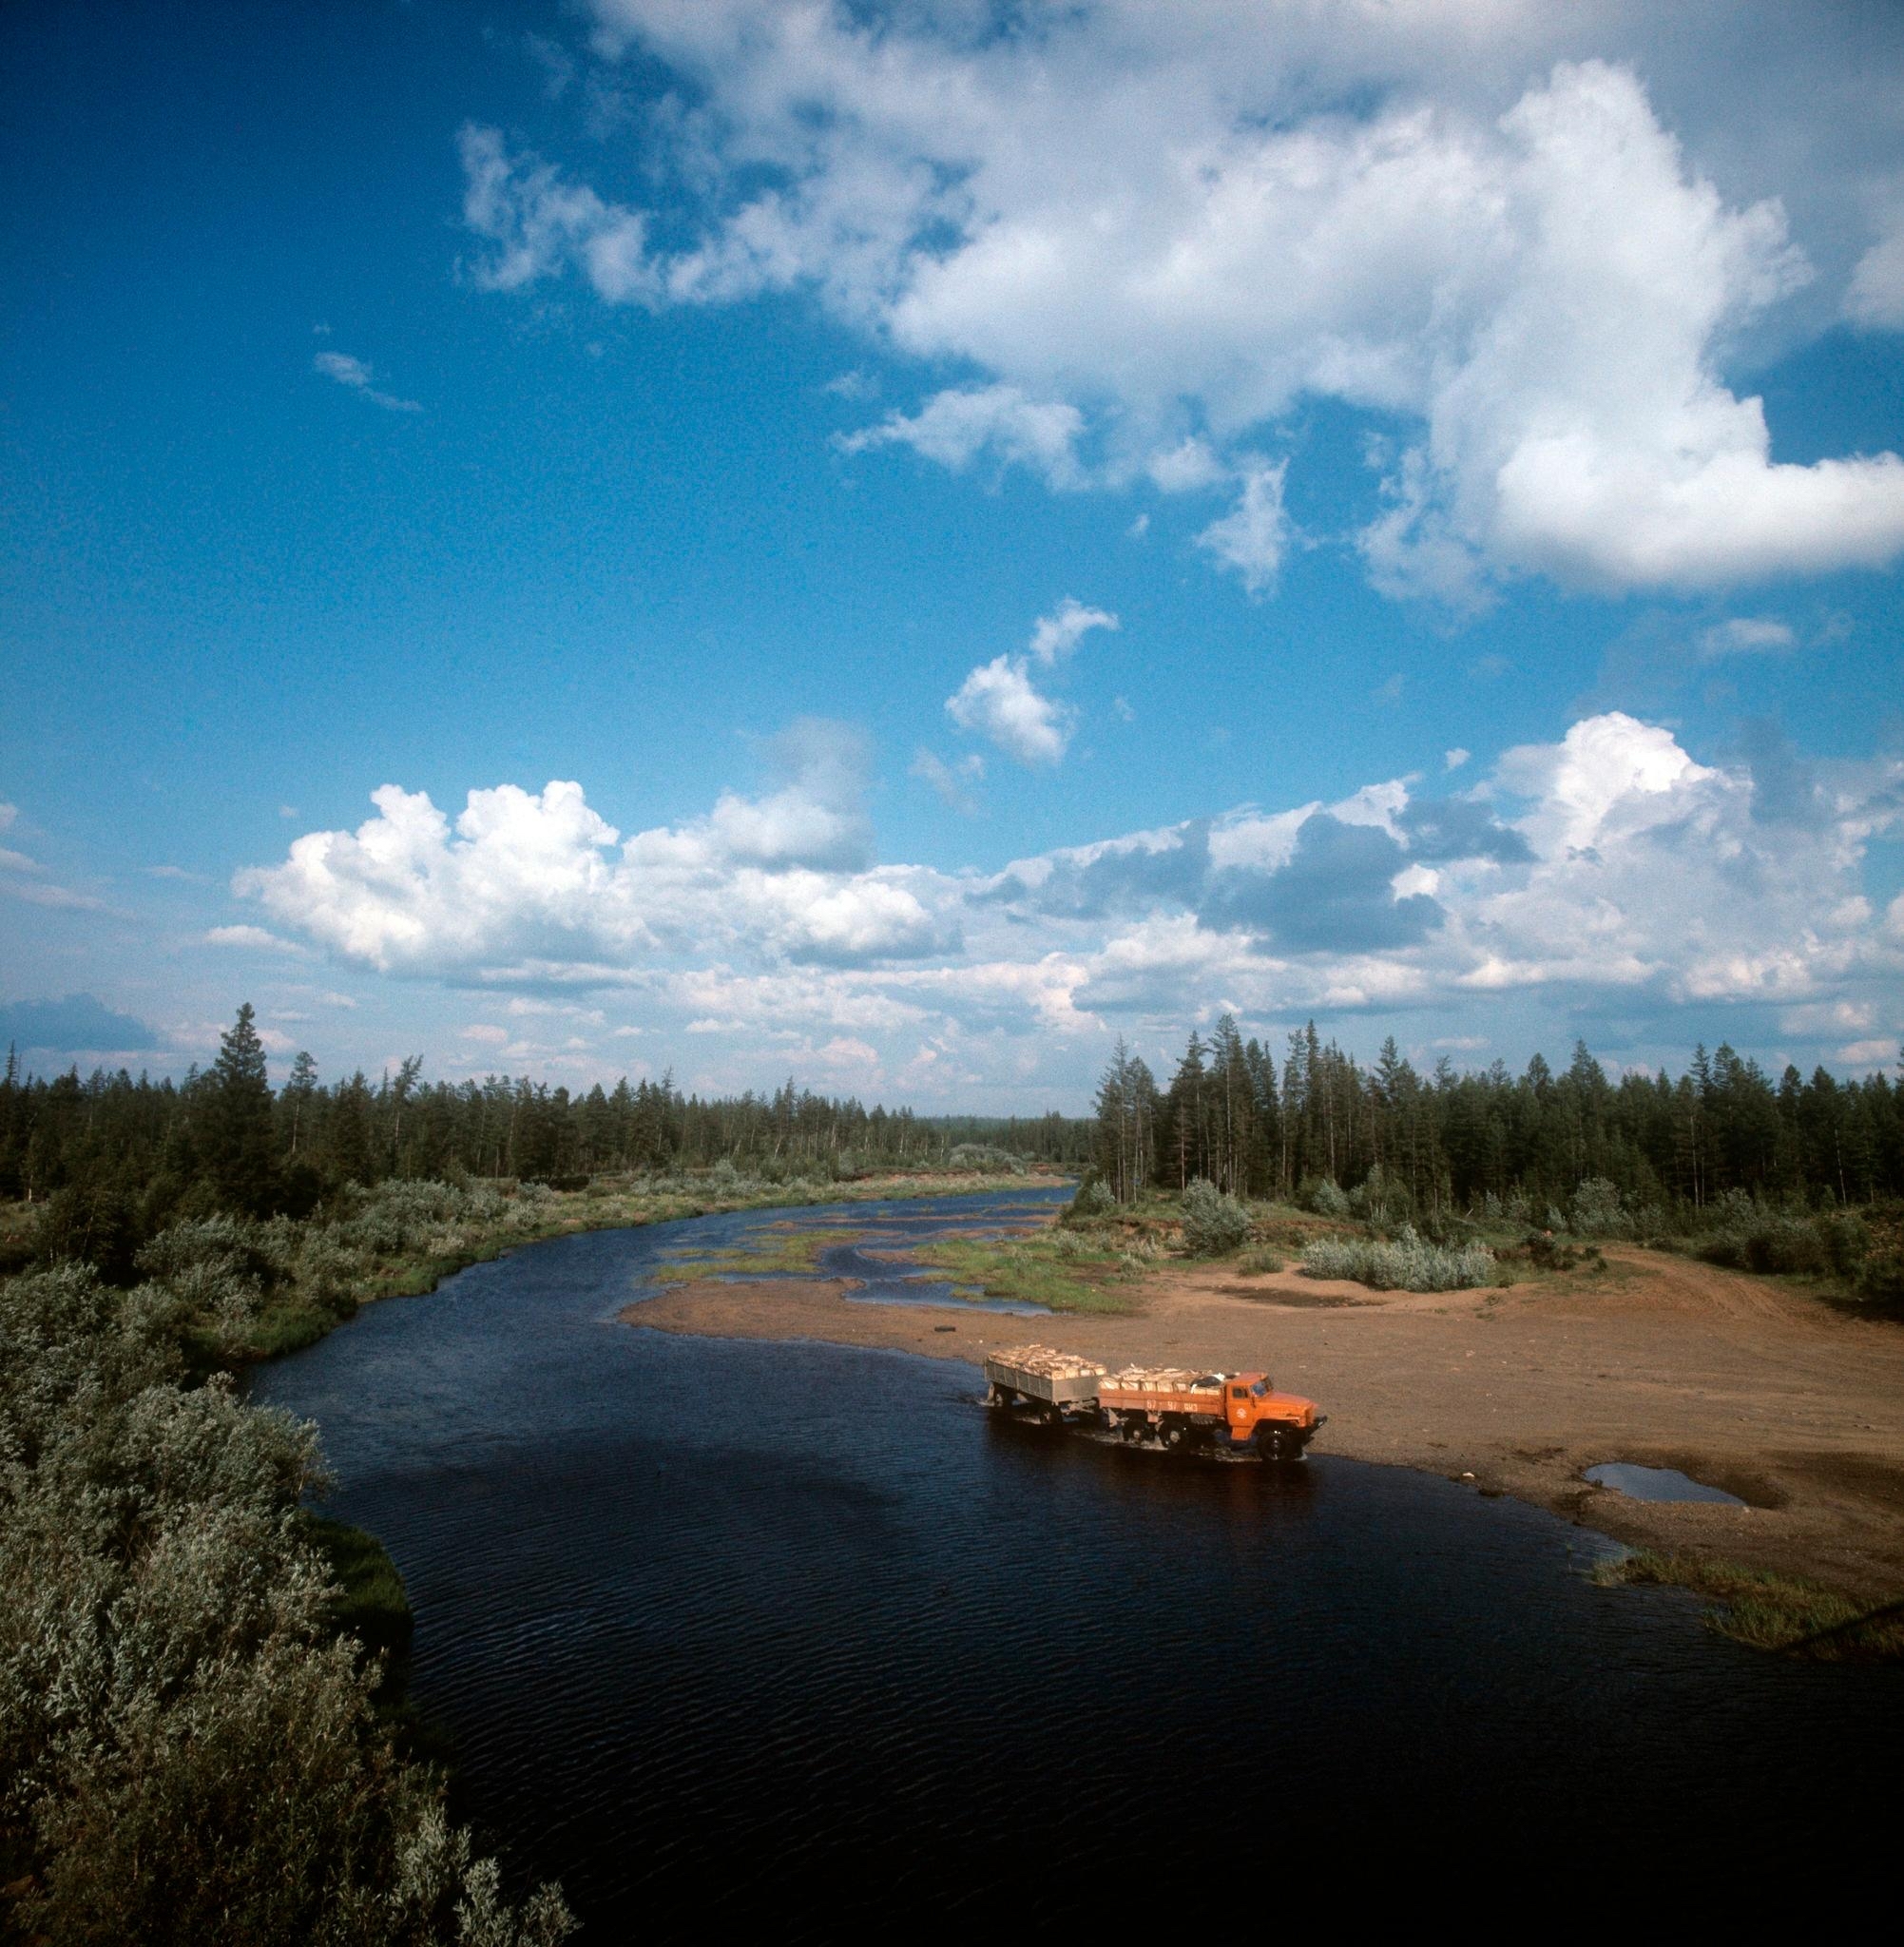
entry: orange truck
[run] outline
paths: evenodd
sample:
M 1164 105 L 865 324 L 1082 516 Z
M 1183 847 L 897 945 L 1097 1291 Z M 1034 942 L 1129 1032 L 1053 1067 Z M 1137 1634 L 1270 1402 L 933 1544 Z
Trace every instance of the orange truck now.
M 1198 1446 L 1231 1452 L 1254 1451 L 1267 1460 L 1298 1460 L 1326 1418 L 1309 1398 L 1277 1391 L 1266 1375 L 1134 1367 L 1113 1374 L 1102 1365 L 1040 1345 L 1005 1349 L 989 1356 L 983 1364 L 991 1404 L 1008 1410 L 1030 1412 L 1051 1422 L 1114 1432 L 1132 1442 L 1146 1441 L 1169 1448 Z

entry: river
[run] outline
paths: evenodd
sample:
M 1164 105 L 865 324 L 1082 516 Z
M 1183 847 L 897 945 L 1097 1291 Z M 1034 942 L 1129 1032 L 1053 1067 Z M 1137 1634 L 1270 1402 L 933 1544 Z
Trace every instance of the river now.
M 1061 1918 L 1086 1900 L 1106 1917 L 1164 1886 L 1354 1889 L 1360 1871 L 1428 1872 L 1442 1900 L 1480 1858 L 1612 1860 L 1626 1891 L 1660 1872 L 1695 1881 L 1798 1868 L 1890 1835 L 1891 1764 L 1904 1713 L 1904 1672 L 1786 1664 L 1714 1638 L 1683 1594 L 1594 1587 L 1587 1571 L 1610 1544 L 1538 1511 L 1432 1476 L 1331 1457 L 1327 1432 L 1302 1466 L 1217 1465 L 1096 1444 L 988 1414 L 970 1366 L 824 1345 L 716 1341 L 634 1330 L 616 1317 L 670 1250 L 726 1244 L 780 1212 L 560 1239 L 465 1271 L 425 1298 L 381 1301 L 317 1345 L 258 1373 L 253 1397 L 317 1418 L 339 1485 L 330 1510 L 376 1533 L 403 1571 L 416 1615 L 413 1693 L 456 1745 L 459 1810 L 506 1841 L 513 1871 L 560 1877 L 594 1937 L 677 1937 L 769 1913 L 777 1937 L 821 1937 L 909 1911 Z M 816 1210 L 827 1225 L 912 1215 L 995 1217 L 998 1204 L 969 1200 Z

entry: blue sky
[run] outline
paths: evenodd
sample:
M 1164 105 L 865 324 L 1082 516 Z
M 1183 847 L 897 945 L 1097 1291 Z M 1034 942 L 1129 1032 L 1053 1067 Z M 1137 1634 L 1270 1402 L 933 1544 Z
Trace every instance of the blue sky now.
M 102 1059 L 182 1072 L 249 996 L 279 1063 L 307 1045 L 329 1072 L 421 1051 L 433 1072 L 526 1071 L 573 1085 L 629 1070 L 725 1089 L 780 1078 L 934 1108 L 1079 1107 L 1117 1031 L 1157 1060 L 1221 1009 L 1277 1037 L 1312 1014 L 1353 1048 L 1514 1064 L 1583 1035 L 1614 1067 L 1677 1065 L 1696 1039 L 1847 1070 L 1890 1064 L 1904 1028 L 1898 569 L 1904 533 L 1904 26 L 1894 9 L 1688 5 L 1663 33 L 1640 6 L 1136 7 L 592 5 L 474 8 L 419 3 L 303 10 L 15 7 L 0 28 L 5 363 L 0 382 L 0 646 L 9 675 L 0 797 L 0 1026 L 39 1068 Z

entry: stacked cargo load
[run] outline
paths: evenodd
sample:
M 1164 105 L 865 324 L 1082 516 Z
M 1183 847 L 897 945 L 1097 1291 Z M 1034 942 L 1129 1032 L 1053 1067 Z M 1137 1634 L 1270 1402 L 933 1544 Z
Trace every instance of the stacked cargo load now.
M 1121 1392 L 1139 1394 L 1220 1393 L 1226 1375 L 1178 1368 L 1144 1368 L 1132 1366 L 1106 1377 L 1103 1391 L 1106 1394 Z
M 1107 1369 L 1099 1363 L 1036 1344 L 1000 1350 L 985 1359 L 984 1374 L 998 1398 L 1008 1403 L 1011 1397 L 1018 1396 L 1054 1405 L 1093 1401 Z
M 1166 1367 L 1129 1366 L 1113 1375 L 1101 1363 L 1034 1344 L 1000 1349 L 983 1361 L 992 1405 L 1005 1409 L 1029 1408 L 1034 1417 L 1077 1428 L 1113 1431 L 1131 1441 L 1257 1449 L 1265 1458 L 1297 1459 L 1322 1422 L 1312 1399 L 1275 1392 L 1266 1375 Z

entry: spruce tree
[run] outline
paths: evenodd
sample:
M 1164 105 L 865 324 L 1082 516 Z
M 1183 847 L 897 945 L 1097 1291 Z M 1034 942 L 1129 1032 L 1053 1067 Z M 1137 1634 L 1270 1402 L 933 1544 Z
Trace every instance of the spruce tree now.
M 220 1054 L 205 1078 L 202 1161 L 221 1205 L 254 1215 L 265 1215 L 274 1205 L 277 1184 L 272 1099 L 264 1051 L 256 1030 L 254 1010 L 248 1001 L 240 1007 L 234 1026 L 221 1036 Z

